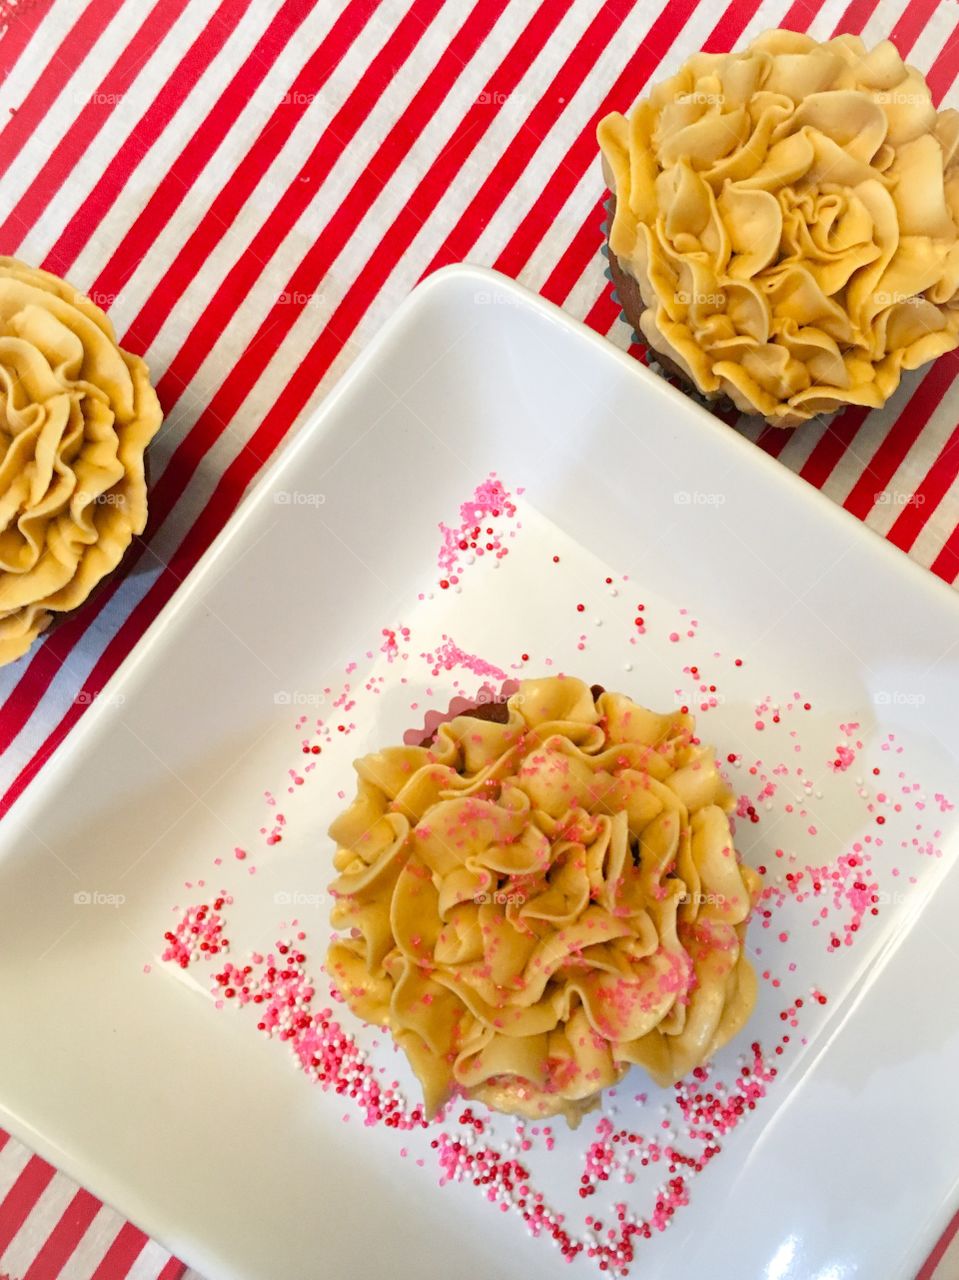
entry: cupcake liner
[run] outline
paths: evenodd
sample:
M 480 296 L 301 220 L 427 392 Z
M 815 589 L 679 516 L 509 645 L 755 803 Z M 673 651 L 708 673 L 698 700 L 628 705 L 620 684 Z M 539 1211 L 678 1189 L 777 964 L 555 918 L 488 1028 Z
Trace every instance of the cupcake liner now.
M 478 707 L 492 703 L 505 703 L 519 688 L 519 681 L 512 679 L 505 679 L 497 689 L 493 684 L 483 683 L 473 698 L 458 694 L 453 697 L 445 710 L 433 709 L 426 712 L 422 726 L 409 728 L 403 735 L 403 745 L 414 746 L 425 745 L 434 738 L 440 725 L 449 722 L 465 712 L 474 710 Z

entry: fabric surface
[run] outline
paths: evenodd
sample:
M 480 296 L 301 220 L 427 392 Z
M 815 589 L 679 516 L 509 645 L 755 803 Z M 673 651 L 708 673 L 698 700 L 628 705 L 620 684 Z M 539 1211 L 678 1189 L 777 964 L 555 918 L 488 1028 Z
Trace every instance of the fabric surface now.
M 151 520 L 125 576 L 22 660 L 0 672 L 0 812 L 5 811 L 73 726 L 234 510 L 262 466 L 307 417 L 419 278 L 445 264 L 464 260 L 493 266 L 557 303 L 623 348 L 630 346 L 600 258 L 603 188 L 594 136 L 596 120 L 612 108 L 626 109 L 649 81 L 699 49 L 726 51 L 768 27 L 786 26 L 814 34 L 861 33 L 868 45 L 888 36 L 926 74 L 939 105 L 959 105 L 959 2 L 947 0 L 408 0 L 0 0 L 0 250 L 64 275 L 108 310 L 124 346 L 148 359 L 167 418 L 151 452 Z M 791 434 L 743 427 L 754 441 L 950 584 L 959 576 L 959 359 L 954 354 L 907 378 L 894 399 L 879 413 L 850 412 Z M 189 1273 L 161 1247 L 11 1139 L 0 1134 L 0 1274 L 15 1280 L 173 1280 Z M 959 1278 L 959 1246 L 947 1235 L 922 1273 L 924 1280 Z

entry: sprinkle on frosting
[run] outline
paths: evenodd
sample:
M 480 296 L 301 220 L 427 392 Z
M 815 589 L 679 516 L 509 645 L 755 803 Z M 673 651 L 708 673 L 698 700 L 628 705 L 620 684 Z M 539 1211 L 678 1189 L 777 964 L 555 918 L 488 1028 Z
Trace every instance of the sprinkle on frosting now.
M 592 691 L 576 678 L 523 681 L 496 722 L 463 715 L 439 726 L 432 746 L 398 746 L 357 760 L 358 796 L 330 829 L 336 843 L 333 924 L 341 933 L 330 949 L 327 968 L 353 1012 L 368 1022 L 388 1026 L 423 1085 L 427 1114 L 433 1114 L 456 1090 L 500 1110 L 535 1118 L 562 1113 L 573 1124 L 636 1062 L 664 1086 L 684 1076 L 740 1031 L 754 1006 L 755 980 L 741 944 L 760 878 L 737 859 L 726 814 L 733 802 L 710 749 L 699 746 L 686 710 L 658 716 L 619 694 Z

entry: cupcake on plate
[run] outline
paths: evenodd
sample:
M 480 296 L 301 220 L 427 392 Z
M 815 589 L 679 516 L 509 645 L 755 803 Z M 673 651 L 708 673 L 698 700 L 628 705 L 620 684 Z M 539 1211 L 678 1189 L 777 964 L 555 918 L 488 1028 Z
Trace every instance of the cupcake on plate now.
M 494 1110 L 534 1118 L 562 1115 L 574 1126 L 635 1063 L 665 1087 L 700 1065 L 743 1028 L 755 1004 L 756 981 L 743 949 L 746 925 L 761 879 L 736 856 L 727 815 L 733 801 L 710 749 L 699 744 L 688 713 L 655 714 L 624 696 L 560 677 L 524 681 L 507 702 L 441 722 L 428 745 L 389 747 L 356 761 L 357 797 L 329 830 L 336 843 L 333 920 L 336 931 L 326 969 L 349 1007 L 364 1021 L 388 1028 L 422 1084 L 427 1116 L 456 1094 L 482 1102 Z
M 0 666 L 21 657 L 57 616 L 76 608 L 116 569 L 132 541 L 145 527 L 148 506 L 143 452 L 161 424 L 162 412 L 143 360 L 119 349 L 110 319 L 88 298 L 58 277 L 8 257 L 0 257 Z
M 727 399 L 743 413 L 761 415 L 773 426 L 792 427 L 850 404 L 879 409 L 897 388 L 903 370 L 914 369 L 959 346 L 959 112 L 937 112 L 922 74 L 905 64 L 889 41 L 869 51 L 857 36 L 844 35 L 824 43 L 794 32 L 774 29 L 735 54 L 695 54 L 674 77 L 658 85 L 626 115 L 611 113 L 598 126 L 604 173 L 612 193 L 608 231 L 608 260 L 623 312 L 663 366 L 710 400 Z

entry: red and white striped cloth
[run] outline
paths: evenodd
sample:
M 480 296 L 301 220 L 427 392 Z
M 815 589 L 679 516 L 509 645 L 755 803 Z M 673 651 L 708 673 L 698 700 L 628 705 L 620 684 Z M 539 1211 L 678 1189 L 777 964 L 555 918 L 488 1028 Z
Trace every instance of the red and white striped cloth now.
M 556 302 L 622 347 L 630 341 L 604 279 L 599 251 L 602 193 L 593 129 L 602 113 L 628 106 L 650 80 L 697 49 L 727 50 L 769 26 L 862 34 L 869 44 L 887 36 L 926 73 L 940 103 L 959 105 L 959 0 L 512 0 L 0 0 L 0 249 L 67 276 L 109 310 L 124 346 L 147 356 L 167 417 L 152 454 L 151 522 L 131 572 L 25 659 L 0 673 L 0 814 L 37 772 L 103 685 L 230 515 L 263 464 L 304 419 L 418 279 L 445 263 L 466 260 L 492 265 Z M 786 434 L 752 431 L 755 441 L 950 583 L 959 579 L 959 360 L 945 357 L 923 376 L 912 375 L 887 408 Z M 0 1280 L 174 1280 L 191 1273 L 128 1223 L 0 1131 Z M 947 1236 L 922 1272 L 923 1280 L 959 1278 L 959 1247 Z

